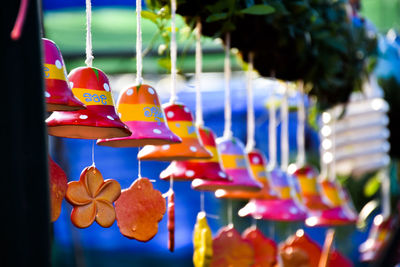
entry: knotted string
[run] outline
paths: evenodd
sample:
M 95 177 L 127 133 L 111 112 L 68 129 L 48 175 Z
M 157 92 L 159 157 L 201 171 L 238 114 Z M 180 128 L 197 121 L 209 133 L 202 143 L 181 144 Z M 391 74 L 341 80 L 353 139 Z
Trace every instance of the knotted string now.
M 176 31 L 176 0 L 171 0 L 171 38 L 170 45 L 171 71 L 171 90 L 170 103 L 172 104 L 176 102 L 177 100 L 177 81 L 176 83 L 177 69 L 176 65 L 177 57 L 177 52 Z
M 248 152 L 255 148 L 255 117 L 254 113 L 253 92 L 252 80 L 253 72 L 253 60 L 254 56 L 253 52 L 249 52 L 248 58 L 249 58 L 246 87 L 247 89 L 247 136 L 246 151 Z
M 86 0 L 86 58 L 85 63 L 88 67 L 92 67 L 92 63 L 94 58 L 92 52 L 92 44 L 91 27 L 92 13 L 91 2 L 90 0 Z
M 225 56 L 224 65 L 225 91 L 225 95 L 224 116 L 225 116 L 224 121 L 225 121 L 224 130 L 223 136 L 226 138 L 230 138 L 233 134 L 231 129 L 232 119 L 230 88 L 231 71 L 230 60 L 230 33 L 226 33 L 225 42 Z

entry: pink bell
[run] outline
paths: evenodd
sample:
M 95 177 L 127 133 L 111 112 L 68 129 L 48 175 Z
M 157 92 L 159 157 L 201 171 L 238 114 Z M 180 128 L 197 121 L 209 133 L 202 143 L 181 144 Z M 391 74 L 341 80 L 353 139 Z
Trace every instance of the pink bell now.
M 64 61 L 60 50 L 54 42 L 46 38 L 42 38 L 44 53 L 44 64 L 45 92 L 46 106 L 48 112 L 56 111 L 85 109 L 85 105 L 76 98 L 74 96 L 71 90 L 68 80 Z
M 262 184 L 255 180 L 249 169 L 249 165 L 242 142 L 238 139 L 234 137 L 221 137 L 216 139 L 218 150 L 221 154 L 221 159 L 223 167 L 228 175 L 232 180 L 231 182 L 223 181 L 211 181 L 200 179 L 195 179 L 192 183 L 192 188 L 198 190 L 209 190 L 214 191 L 215 189 L 217 198 L 220 191 L 222 194 L 226 190 L 260 191 L 262 187 Z
M 175 134 L 181 138 L 182 142 L 178 144 L 164 145 L 160 146 L 148 145 L 144 146 L 138 153 L 138 159 L 143 160 L 168 161 L 178 160 L 201 159 L 208 159 L 212 157 L 211 153 L 205 149 L 199 137 L 198 129 L 195 127 L 192 113 L 184 104 L 171 104 L 170 103 L 162 105 L 167 118 L 168 128 Z
M 143 84 L 136 86 L 132 86 L 127 88 L 121 92 L 117 104 L 117 111 L 119 114 L 123 123 L 128 126 L 133 135 L 126 137 L 120 137 L 108 139 L 101 139 L 97 141 L 98 145 L 117 147 L 142 147 L 146 145 L 160 145 L 176 143 L 180 143 L 181 139 L 170 130 L 167 125 L 164 112 L 160 104 L 156 90 L 148 85 Z
M 260 191 L 255 192 L 247 191 L 237 190 L 221 191 L 217 193 L 219 198 L 244 199 L 273 199 L 277 198 L 276 193 L 272 190 L 269 182 L 267 176 L 266 164 L 267 164 L 264 154 L 260 150 L 256 149 L 252 149 L 247 155 L 251 172 L 257 181 L 261 183 L 263 187 Z
M 294 179 L 277 167 L 269 173 L 269 175 L 272 187 L 278 194 L 278 199 L 267 200 L 253 199 L 240 210 L 238 214 L 242 217 L 247 216 L 251 216 L 256 219 L 272 220 L 277 221 L 302 221 L 306 219 L 307 215 L 305 210 L 295 199 L 294 193 L 291 188 L 289 179 Z
M 48 134 L 60 137 L 88 139 L 110 138 L 117 137 L 125 137 L 131 135 L 131 133 L 127 126 L 121 121 L 115 111 L 112 94 L 107 76 L 100 69 L 89 67 L 80 67 L 70 71 L 69 78 L 74 95 L 88 107 L 84 110 L 72 111 L 56 111 L 52 113 L 50 117 L 46 120 L 48 128 Z
M 220 157 L 215 141 L 215 136 L 211 129 L 204 127 L 199 127 L 198 130 L 200 137 L 203 144 L 208 151 L 212 153 L 213 157 L 211 159 L 201 160 L 173 161 L 165 170 L 161 172 L 160 177 L 163 180 L 168 180 L 172 177 L 177 181 L 191 181 L 196 178 L 201 178 L 205 180 L 216 181 L 225 181 L 229 182 L 231 180 L 224 170 L 220 162 Z

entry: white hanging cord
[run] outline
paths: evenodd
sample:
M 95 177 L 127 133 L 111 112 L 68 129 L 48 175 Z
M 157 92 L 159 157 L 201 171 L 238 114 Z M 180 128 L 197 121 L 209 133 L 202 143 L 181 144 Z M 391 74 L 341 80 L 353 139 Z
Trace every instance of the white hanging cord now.
M 227 217 L 228 221 L 228 225 L 232 226 L 234 225 L 233 222 L 233 214 L 232 210 L 233 210 L 232 204 L 232 200 L 230 199 L 228 199 Z
M 95 155 L 94 151 L 95 147 L 95 140 L 93 140 L 92 145 L 92 166 L 95 166 Z
M 304 166 L 306 162 L 305 145 L 305 126 L 306 116 L 304 100 L 304 93 L 303 86 L 304 86 L 303 82 L 300 82 L 298 90 L 299 92 L 299 96 L 297 102 L 298 109 L 297 112 L 298 117 L 297 130 L 297 151 L 298 149 L 297 158 L 297 163 L 298 167 L 300 167 Z
M 285 86 L 281 104 L 281 169 L 286 172 L 289 164 L 289 150 L 288 129 L 288 85 L 286 82 L 286 86 Z
M 249 59 L 247 75 L 247 81 L 246 85 L 247 91 L 247 136 L 246 151 L 251 151 L 255 146 L 255 119 L 253 97 L 253 85 L 252 87 L 253 79 L 252 81 L 253 75 L 253 62 L 254 56 L 253 52 L 249 52 L 248 57 Z
M 384 219 L 384 220 L 388 219 L 391 213 L 390 186 L 390 176 L 388 167 L 384 168 L 386 169 L 381 170 L 381 177 L 380 175 L 381 181 L 381 185 L 382 205 L 382 215 Z
M 230 85 L 231 74 L 230 57 L 230 33 L 226 33 L 225 42 L 225 56 L 224 65 L 225 87 L 225 104 L 224 106 L 225 124 L 223 136 L 226 138 L 230 138 L 233 134 L 231 128 L 232 120 L 231 101 L 230 90 L 231 92 Z
M 141 161 L 142 160 L 138 159 L 138 178 L 142 178 L 141 173 Z M 141 147 L 138 147 L 138 153 L 140 151 Z
M 176 9 L 177 7 L 176 0 L 171 0 L 171 41 L 170 45 L 171 69 L 171 90 L 170 103 L 172 104 L 176 102 L 177 100 L 177 81 L 176 83 L 177 69 L 176 65 L 177 57 L 177 52 L 176 31 Z
M 201 22 L 199 18 L 196 25 L 196 40 L 195 61 L 196 61 L 195 68 L 195 78 L 196 100 L 196 126 L 199 127 L 203 126 L 204 124 L 202 109 L 201 87 L 201 83 L 202 63 L 202 57 L 201 36 L 201 30 L 202 32 L 201 25 L 202 27 Z
M 331 127 L 332 131 L 331 137 L 332 145 L 331 154 L 332 152 L 332 159 L 329 165 L 328 166 L 328 170 L 329 180 L 333 182 L 336 180 L 336 138 L 336 128 L 335 130 L 336 124 L 336 116 L 335 116 L 332 121 Z
M 91 0 L 86 0 L 86 58 L 85 63 L 88 67 L 92 67 L 92 63 L 94 58 L 92 52 L 92 45 L 91 26 L 92 15 L 91 4 Z
M 205 206 L 204 202 L 205 202 L 204 196 L 204 192 L 202 190 L 200 193 L 200 207 L 201 211 L 205 213 L 205 209 L 204 205 Z
M 137 70 L 136 81 L 137 85 L 138 85 L 142 84 L 143 80 L 142 75 L 142 67 L 143 69 L 142 62 L 142 38 L 141 21 L 141 17 L 142 5 L 141 0 L 136 0 L 136 16 L 137 28 L 136 49 L 136 72 Z
M 277 164 L 277 147 L 276 128 L 277 124 L 276 119 L 275 92 L 273 87 L 272 91 L 273 90 L 270 97 L 269 114 L 269 125 L 268 130 L 269 134 L 269 141 L 268 145 L 269 149 L 269 161 L 268 168 L 271 170 L 275 168 Z

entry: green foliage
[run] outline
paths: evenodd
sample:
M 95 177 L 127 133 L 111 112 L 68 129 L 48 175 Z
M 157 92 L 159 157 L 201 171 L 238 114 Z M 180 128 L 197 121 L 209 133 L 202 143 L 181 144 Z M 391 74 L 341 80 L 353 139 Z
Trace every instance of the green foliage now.
M 204 0 L 178 0 L 177 13 L 183 16 L 189 26 L 194 27 L 196 21 L 200 20 L 202 24 L 202 34 L 211 37 L 225 39 L 225 33 L 229 32 L 231 36 L 231 46 L 237 48 L 244 62 L 248 62 L 248 52 L 254 52 L 254 67 L 264 78 L 273 76 L 279 79 L 292 81 L 302 80 L 310 87 L 308 94 L 316 97 L 318 110 L 323 110 L 336 104 L 346 102 L 353 90 L 359 90 L 365 74 L 373 68 L 370 63 L 375 61 L 371 59 L 376 53 L 376 37 L 366 30 L 363 19 L 351 16 L 348 10 L 349 6 L 346 0 Z M 163 0 L 149 0 L 149 5 L 155 8 L 161 8 L 169 5 L 169 1 Z

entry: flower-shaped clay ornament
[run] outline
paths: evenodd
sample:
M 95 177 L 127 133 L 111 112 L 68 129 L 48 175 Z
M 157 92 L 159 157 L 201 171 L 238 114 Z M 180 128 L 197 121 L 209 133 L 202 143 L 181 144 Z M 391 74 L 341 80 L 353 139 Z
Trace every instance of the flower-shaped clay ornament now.
M 228 225 L 219 230 L 216 237 L 213 240 L 213 259 L 212 257 L 211 267 L 229 266 L 232 267 L 249 267 L 253 265 L 254 261 L 254 252 L 253 248 L 249 242 L 243 239 L 236 229 L 232 225 Z
M 128 188 L 123 190 L 119 199 L 115 202 L 115 206 L 117 223 L 121 233 L 125 236 L 131 239 L 135 239 L 142 242 L 146 242 L 153 238 L 158 233 L 158 223 L 163 217 L 166 211 L 166 202 L 162 195 L 158 190 L 154 189 L 152 184 L 148 178 L 139 178 L 133 182 L 133 184 Z
M 193 257 L 193 263 L 195 267 L 205 267 L 210 266 L 211 261 L 213 256 L 212 239 L 212 233 L 210 228 L 208 225 L 205 212 L 199 212 L 197 216 L 197 220 L 195 225 L 193 237 L 194 250 Z
M 65 173 L 61 167 L 56 163 L 53 160 L 49 155 L 48 158 L 49 163 L 50 185 L 50 196 L 51 218 L 51 223 L 57 220 L 61 212 L 62 202 L 65 196 L 67 190 L 68 184 L 67 177 Z
M 272 240 L 264 236 L 264 235 L 260 230 L 255 227 L 250 227 L 244 231 L 243 235 L 242 235 L 244 239 L 250 242 L 253 247 L 255 255 L 255 261 L 253 266 L 259 266 L 272 267 L 276 266 L 277 262 L 277 247 L 276 243 Z
M 73 207 L 71 214 L 71 220 L 74 225 L 79 228 L 85 228 L 90 226 L 95 220 L 101 227 L 109 227 L 114 223 L 116 215 L 113 203 L 121 195 L 121 188 L 119 183 L 113 179 L 104 180 L 99 170 L 94 166 L 89 166 L 82 171 L 79 181 L 73 181 L 68 183 L 68 188 L 66 194 L 66 199 Z

